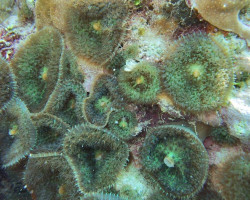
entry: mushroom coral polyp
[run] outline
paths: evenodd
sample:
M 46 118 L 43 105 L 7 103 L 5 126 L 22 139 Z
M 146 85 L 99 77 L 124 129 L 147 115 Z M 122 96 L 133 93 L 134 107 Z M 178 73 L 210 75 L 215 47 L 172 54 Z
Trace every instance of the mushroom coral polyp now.
M 194 113 L 195 112 L 200 112 L 212 110 L 216 110 L 225 103 L 232 88 L 233 80 L 233 67 L 232 56 L 229 50 L 223 47 L 218 45 L 220 41 L 218 39 L 202 33 L 195 33 L 179 39 L 175 50 L 167 61 L 163 71 L 163 79 L 165 90 L 173 99 L 176 105 L 186 111 Z
M 202 187 L 206 180 L 208 168 L 208 155 L 202 143 L 192 131 L 182 126 L 174 125 L 157 126 L 150 130 L 143 145 L 141 153 L 142 163 L 147 174 L 149 174 L 152 179 L 159 184 L 159 186 L 168 196 L 180 199 L 186 199 L 195 195 Z

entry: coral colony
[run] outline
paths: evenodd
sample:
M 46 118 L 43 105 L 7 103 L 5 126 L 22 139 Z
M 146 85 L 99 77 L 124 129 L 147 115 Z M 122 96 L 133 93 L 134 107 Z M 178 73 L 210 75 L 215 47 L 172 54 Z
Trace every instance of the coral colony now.
M 0 199 L 17 200 L 185 200 L 250 200 L 250 85 L 249 46 L 250 38 L 250 0 L 62 0 L 0 0 L 0 167 Z

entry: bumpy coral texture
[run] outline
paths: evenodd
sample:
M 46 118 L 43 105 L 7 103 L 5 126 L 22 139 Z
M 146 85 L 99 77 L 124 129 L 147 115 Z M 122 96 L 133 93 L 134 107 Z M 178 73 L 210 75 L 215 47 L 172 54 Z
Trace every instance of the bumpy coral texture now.
M 231 158 L 226 161 L 218 171 L 217 176 L 218 181 L 217 185 L 223 197 L 228 200 L 245 199 L 250 199 L 250 195 L 249 191 L 250 185 L 250 157 L 249 153 L 244 155 L 238 155 Z
M 154 128 L 149 131 L 141 153 L 142 163 L 145 169 L 155 182 L 158 182 L 161 189 L 168 195 L 173 198 L 186 199 L 195 195 L 202 187 L 206 180 L 208 168 L 208 155 L 203 145 L 191 130 L 188 129 L 181 126 L 168 125 L 164 126 L 161 126 Z
M 224 104 L 232 88 L 233 78 L 233 71 L 232 69 L 233 65 L 231 55 L 226 49 L 222 49 L 218 46 L 216 41 L 214 42 L 208 35 L 199 33 L 200 34 L 192 34 L 179 39 L 175 52 L 172 54 L 164 68 L 163 76 L 165 89 L 173 98 L 176 104 L 183 109 L 192 112 L 199 112 L 211 110 L 215 110 Z

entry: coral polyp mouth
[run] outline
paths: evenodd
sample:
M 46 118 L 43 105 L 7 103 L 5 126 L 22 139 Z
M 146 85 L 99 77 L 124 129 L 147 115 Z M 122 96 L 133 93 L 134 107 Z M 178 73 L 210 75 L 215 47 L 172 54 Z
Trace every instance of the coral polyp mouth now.
M 200 80 L 202 76 L 204 73 L 204 67 L 200 64 L 192 64 L 187 67 L 189 68 L 188 71 L 190 74 L 190 76 L 197 80 Z
M 169 167 L 170 167 L 170 168 L 175 166 L 175 162 L 173 158 L 169 156 L 165 156 L 163 162 L 164 160 L 164 164 Z

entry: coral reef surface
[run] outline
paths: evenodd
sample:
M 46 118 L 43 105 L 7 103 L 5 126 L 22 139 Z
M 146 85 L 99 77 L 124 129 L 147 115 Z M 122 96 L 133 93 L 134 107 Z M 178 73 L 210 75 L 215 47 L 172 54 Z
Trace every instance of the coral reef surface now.
M 250 25 L 249 0 L 58 0 L 0 0 L 0 200 L 207 200 L 249 200 L 250 106 L 250 72 L 249 29 Z

